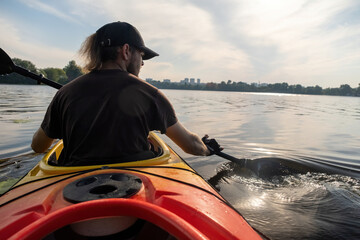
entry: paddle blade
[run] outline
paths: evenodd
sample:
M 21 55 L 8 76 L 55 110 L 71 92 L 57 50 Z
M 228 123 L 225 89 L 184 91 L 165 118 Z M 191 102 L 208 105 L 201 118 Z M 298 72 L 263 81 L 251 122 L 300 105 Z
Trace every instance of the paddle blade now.
M 2 75 L 9 74 L 13 72 L 14 63 L 13 62 L 6 52 L 1 48 L 0 49 L 0 75 Z

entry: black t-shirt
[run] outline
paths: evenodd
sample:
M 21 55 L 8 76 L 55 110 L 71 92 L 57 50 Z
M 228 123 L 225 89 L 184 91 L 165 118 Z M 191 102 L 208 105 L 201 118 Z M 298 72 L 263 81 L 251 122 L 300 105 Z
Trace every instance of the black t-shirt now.
M 129 156 L 149 150 L 147 138 L 149 131 L 158 130 L 165 134 L 167 128 L 176 123 L 177 119 L 173 108 L 169 101 L 158 89 L 129 73 L 119 70 L 102 70 L 89 73 L 80 77 L 61 88 L 56 94 L 48 108 L 41 126 L 48 137 L 56 139 L 63 139 L 64 147 L 59 161 L 59 165 L 77 165 L 107 163 L 121 162 Z

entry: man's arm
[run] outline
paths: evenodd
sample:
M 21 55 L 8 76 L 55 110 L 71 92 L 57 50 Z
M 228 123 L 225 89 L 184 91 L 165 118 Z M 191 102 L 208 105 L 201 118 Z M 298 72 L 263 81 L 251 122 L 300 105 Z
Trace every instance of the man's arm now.
M 184 151 L 187 153 L 195 155 L 204 156 L 210 155 L 210 152 L 197 134 L 188 131 L 179 121 L 173 125 L 166 130 L 166 135 L 174 142 Z
M 55 139 L 50 138 L 45 134 L 44 130 L 40 127 L 35 133 L 33 137 L 31 146 L 33 150 L 37 153 L 43 153 L 51 146 Z

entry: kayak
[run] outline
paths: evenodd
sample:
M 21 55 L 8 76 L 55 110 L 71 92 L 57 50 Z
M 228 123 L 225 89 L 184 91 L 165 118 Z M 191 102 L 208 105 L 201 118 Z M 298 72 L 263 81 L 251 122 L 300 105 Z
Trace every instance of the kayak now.
M 1 239 L 263 239 L 231 205 L 155 133 L 151 132 L 149 136 L 149 141 L 156 156 L 151 159 L 104 165 L 78 166 L 56 166 L 56 162 L 63 148 L 63 141 L 58 141 L 37 165 L 13 187 L 0 198 L 0 214 L 2 218 L 0 225 L 0 233 Z

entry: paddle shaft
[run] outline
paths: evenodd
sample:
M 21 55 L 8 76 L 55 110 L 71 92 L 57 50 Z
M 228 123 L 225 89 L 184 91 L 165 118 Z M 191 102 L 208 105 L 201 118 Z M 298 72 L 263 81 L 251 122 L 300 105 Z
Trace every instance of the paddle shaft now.
M 245 164 L 246 159 L 240 159 L 227 154 L 223 152 L 222 151 L 223 148 L 220 148 L 220 146 L 215 139 L 208 139 L 208 135 L 206 135 L 202 140 L 210 152 L 216 155 L 224 158 L 238 164 L 243 165 Z M 215 150 L 216 149 L 218 150 Z
M 242 165 L 244 164 L 246 159 L 240 159 L 227 154 L 222 152 L 216 152 L 213 154 L 215 154 L 226 159 L 238 164 L 242 164 Z
M 16 65 L 13 65 L 12 67 L 13 71 L 19 74 L 24 76 L 29 77 L 40 82 L 55 88 L 58 89 L 59 89 L 63 86 L 62 85 L 56 82 L 50 80 L 46 78 L 41 75 L 38 75 L 31 72 L 24 68 L 20 67 Z

